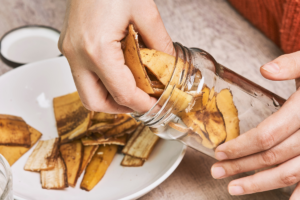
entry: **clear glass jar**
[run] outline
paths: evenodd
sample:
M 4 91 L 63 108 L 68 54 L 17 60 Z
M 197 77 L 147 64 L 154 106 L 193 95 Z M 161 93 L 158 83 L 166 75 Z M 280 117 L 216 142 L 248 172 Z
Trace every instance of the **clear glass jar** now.
M 278 110 L 286 100 L 239 75 L 216 62 L 214 58 L 208 53 L 198 48 L 187 48 L 178 43 L 174 43 L 176 54 L 176 58 L 174 70 L 171 78 L 167 86 L 155 105 L 147 112 L 143 114 L 133 113 L 132 116 L 137 120 L 152 128 L 155 133 L 162 138 L 172 140 L 178 140 L 189 146 L 210 156 L 214 157 L 214 149 L 219 145 L 242 134 L 255 127 L 266 118 Z
M 9 163 L 8 163 L 4 157 L 0 154 L 0 200 L 13 200 L 12 182 L 12 175 Z

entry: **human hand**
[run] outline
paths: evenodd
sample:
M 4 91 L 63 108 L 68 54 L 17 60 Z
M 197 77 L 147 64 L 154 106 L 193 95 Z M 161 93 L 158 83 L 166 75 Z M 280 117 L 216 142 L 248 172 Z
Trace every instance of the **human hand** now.
M 81 99 L 86 108 L 93 111 L 112 113 L 122 113 L 135 111 L 142 112 L 148 111 L 154 104 L 156 100 L 137 87 L 135 80 L 130 70 L 125 64 L 120 41 L 126 36 L 128 24 L 133 23 L 138 31 L 147 47 L 161 51 L 173 55 L 174 53 L 174 47 L 171 39 L 166 31 L 156 6 L 153 0 L 128 0 L 124 1 L 120 0 L 69 0 L 63 28 L 58 45 L 61 52 L 65 55 L 69 62 L 74 80 Z
M 221 161 L 213 165 L 211 171 L 213 178 L 220 179 L 240 173 L 259 169 L 271 166 L 276 166 L 276 167 L 262 171 L 253 175 L 235 180 L 229 182 L 228 190 L 231 195 L 241 195 L 265 191 L 288 186 L 299 183 L 290 199 L 299 199 L 300 193 L 300 161 L 300 91 L 299 88 L 286 102 L 278 111 L 266 119 L 255 128 L 241 135 L 235 139 L 227 142 L 216 148 L 215 154 L 216 158 Z M 264 77 L 273 80 L 286 80 L 300 78 L 300 51 L 294 53 L 281 56 L 269 63 L 261 67 L 261 72 Z

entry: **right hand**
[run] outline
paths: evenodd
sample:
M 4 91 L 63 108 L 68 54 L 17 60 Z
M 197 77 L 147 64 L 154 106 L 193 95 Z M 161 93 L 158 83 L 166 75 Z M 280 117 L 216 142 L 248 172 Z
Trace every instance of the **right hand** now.
M 152 0 L 69 0 L 63 27 L 58 45 L 61 52 L 65 55 L 69 62 L 75 83 L 81 99 L 86 108 L 93 111 L 111 113 L 122 113 L 135 111 L 143 113 L 149 110 L 155 104 L 156 99 L 150 96 L 136 86 L 135 80 L 130 70 L 125 64 L 120 41 L 127 35 L 127 28 L 130 23 L 134 24 L 136 31 L 138 31 L 147 47 L 153 49 L 174 55 L 174 49 L 172 41 L 165 28 L 156 6 Z

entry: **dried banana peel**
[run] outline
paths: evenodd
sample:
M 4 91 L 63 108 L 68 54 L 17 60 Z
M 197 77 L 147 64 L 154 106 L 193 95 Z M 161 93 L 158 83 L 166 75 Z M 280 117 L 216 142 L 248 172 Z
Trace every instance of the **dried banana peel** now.
M 140 158 L 133 157 L 129 155 L 125 155 L 121 163 L 121 166 L 132 167 L 136 167 L 143 166 L 144 162 L 144 160 Z
M 115 137 L 123 135 L 125 131 L 132 129 L 132 128 L 137 126 L 137 121 L 136 123 L 135 119 L 131 118 L 122 123 L 105 132 L 104 135 L 105 138 Z
M 209 97 L 207 102 L 212 100 L 212 99 L 216 94 L 214 87 L 212 87 L 211 91 L 210 89 Z
M 47 189 L 63 189 L 67 187 L 68 187 L 67 174 L 67 170 L 65 164 L 63 160 L 60 156 L 58 156 L 54 164 L 55 167 L 53 169 L 44 171 L 44 170 L 40 172 L 42 188 Z
M 99 138 L 95 139 L 94 139 L 90 137 L 86 137 L 81 139 L 82 143 L 86 146 L 93 145 L 101 145 L 112 144 L 124 146 L 126 143 L 127 139 L 127 135 L 125 133 L 125 135 L 118 137 L 106 138 L 103 136 Z
M 92 190 L 96 185 L 103 177 L 112 161 L 117 151 L 118 147 L 117 145 L 108 145 L 104 146 L 100 146 L 94 155 L 92 159 L 86 168 L 84 176 L 80 186 L 81 189 L 88 191 Z
M 206 86 L 205 85 L 202 91 L 203 95 L 202 102 L 203 107 L 206 107 L 207 103 L 209 99 L 210 89 Z
M 172 76 L 175 66 L 176 59 L 175 57 L 165 53 L 150 49 L 142 49 L 140 50 L 142 62 L 152 74 L 154 74 L 159 81 L 164 85 L 167 86 Z M 178 62 L 177 65 L 175 73 L 174 71 L 174 76 L 172 80 L 173 83 L 178 84 L 180 78 L 181 72 L 184 66 L 184 63 L 182 59 L 178 58 Z
M 6 159 L 10 165 L 11 166 L 23 155 L 39 140 L 42 135 L 42 133 L 41 133 L 32 127 L 28 125 L 28 129 L 31 134 L 30 133 L 31 141 L 31 146 L 28 148 L 29 147 L 13 146 L 0 145 L 0 154 L 2 154 Z
M 218 109 L 221 113 L 223 117 L 225 124 L 227 136 L 225 142 L 226 142 L 235 138 L 239 136 L 240 132 L 239 126 L 238 111 L 234 104 L 233 99 L 233 97 L 229 89 L 223 89 L 217 95 L 216 100 Z
M 204 112 L 200 111 L 196 111 L 198 112 L 192 112 L 183 114 L 181 118 L 185 125 L 191 129 L 192 131 L 196 133 L 201 137 L 202 141 L 202 145 L 206 147 L 211 149 L 215 147 L 214 146 L 211 141 L 210 142 L 209 136 L 205 128 L 204 121 Z
M 102 122 L 106 122 L 110 123 L 114 122 L 115 118 L 116 118 L 116 114 L 111 114 L 100 112 L 95 112 L 92 118 L 92 121 L 97 123 Z
M 83 158 L 80 171 L 79 173 L 79 177 L 85 169 L 87 165 L 88 165 L 96 151 L 97 151 L 98 147 L 98 145 L 92 145 L 90 146 L 84 146 L 84 151 Z
M 153 88 L 154 92 L 155 93 L 151 94 L 149 95 L 156 98 L 158 98 L 163 94 L 164 90 L 164 89 L 157 88 Z
M 99 132 L 103 133 L 114 127 L 115 127 L 129 120 L 129 119 L 133 119 L 130 115 L 126 114 L 117 114 L 116 116 L 115 114 L 114 120 L 110 122 L 95 122 L 94 120 L 92 125 L 88 130 L 92 132 Z
M 23 119 L 19 117 L 10 115 L 2 115 L 1 113 L 0 118 L 0 131 L 1 135 L 0 140 L 0 145 L 7 145 L 18 146 L 29 147 L 31 146 L 30 133 L 30 132 L 27 125 Z
M 211 100 L 207 103 L 205 115 L 204 113 L 204 122 L 205 128 L 209 136 L 209 138 L 212 143 L 214 147 L 216 147 L 220 144 L 225 141 L 227 135 L 223 118 L 217 107 L 216 102 L 216 98 L 214 95 Z
M 190 129 L 187 127 L 178 123 L 172 122 L 172 121 L 168 123 L 168 127 L 169 126 L 174 129 L 180 132 L 185 133 L 189 132 Z
M 117 125 L 115 123 L 101 122 L 96 124 L 95 124 L 88 128 L 89 131 L 92 132 L 96 132 L 103 133 L 111 129 Z
M 186 109 L 193 101 L 193 96 L 183 91 L 182 91 L 175 87 L 170 85 L 168 85 L 160 99 L 158 103 L 159 106 L 163 106 L 163 105 L 168 99 L 168 102 L 166 106 L 164 108 L 165 111 L 168 111 L 172 106 L 172 113 L 176 115 L 178 113 Z
M 206 86 L 204 86 L 202 90 L 201 96 L 200 97 L 196 97 L 194 101 L 195 101 L 195 102 L 191 110 L 191 112 L 196 112 L 196 111 L 205 109 L 205 107 L 208 101 L 209 97 L 210 89 Z
M 159 138 L 159 137 L 152 132 L 149 128 L 150 127 L 144 127 L 137 137 L 136 137 L 134 141 L 127 152 L 125 153 L 128 155 L 146 160 L 149 156 L 156 143 L 158 142 Z
M 154 88 L 159 89 L 163 89 L 166 87 L 159 81 L 152 81 L 151 79 L 151 85 L 154 90 Z
M 145 126 L 142 124 L 140 124 L 133 133 L 127 142 L 125 146 L 122 151 L 122 153 L 127 154 L 130 148 L 134 142 L 135 140 L 143 129 L 144 129 Z
M 31 171 L 35 171 L 48 170 L 53 169 L 55 165 L 55 161 L 58 155 L 58 150 L 59 138 L 53 138 L 55 139 L 45 140 L 39 141 L 39 142 L 28 159 L 25 165 L 24 170 Z
M 57 128 L 59 136 L 61 136 L 61 143 L 69 142 L 73 140 L 81 137 L 85 135 L 88 127 L 90 123 L 91 116 L 91 112 L 84 107 L 77 92 L 72 93 L 63 96 L 57 97 L 53 99 L 53 104 L 56 121 Z
M 138 41 L 138 34 L 135 32 L 132 24 L 130 24 L 128 28 L 128 34 L 125 39 L 123 52 L 125 60 L 125 63 L 131 71 L 135 79 L 137 87 L 138 87 L 148 94 L 153 94 L 154 92 L 152 87 L 151 86 L 151 82 L 147 74 L 143 64 L 141 58 Z
M 64 144 L 60 146 L 60 152 L 65 164 L 66 164 L 67 169 L 68 185 L 75 188 L 77 180 L 80 174 L 81 167 L 83 158 L 83 146 L 80 140 L 75 140 L 70 143 Z

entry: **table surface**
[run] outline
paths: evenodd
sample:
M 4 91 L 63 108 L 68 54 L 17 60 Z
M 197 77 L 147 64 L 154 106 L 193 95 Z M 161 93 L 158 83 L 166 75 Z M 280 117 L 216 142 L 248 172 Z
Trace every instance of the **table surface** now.
M 295 90 L 294 81 L 274 82 L 268 81 L 261 76 L 259 72 L 259 67 L 265 63 L 281 55 L 282 51 L 243 18 L 224 0 L 157 0 L 156 2 L 166 27 L 173 40 L 181 43 L 188 47 L 199 47 L 209 52 L 215 57 L 217 61 L 240 74 L 287 99 Z M 187 153 L 179 166 L 169 178 L 151 192 L 141 198 L 141 200 L 156 199 L 168 199 L 177 200 L 186 199 L 191 200 L 195 199 L 208 200 L 216 199 L 221 200 L 235 199 L 242 200 L 264 200 L 268 199 L 277 200 L 287 199 L 289 198 L 277 190 L 255 194 L 236 197 L 230 196 L 227 191 L 227 186 L 230 181 L 234 179 L 246 175 L 243 174 L 221 180 L 214 180 L 210 174 L 210 169 L 215 160 L 191 149 L 188 149 Z M 60 30 L 62 26 L 66 4 L 66 0 L 33 0 L 29 1 L 17 0 L 1 0 L 0 13 L 0 37 L 6 32 L 13 28 L 23 25 L 32 24 L 39 24 L 52 26 Z M 12 69 L 0 61 L 0 75 Z

